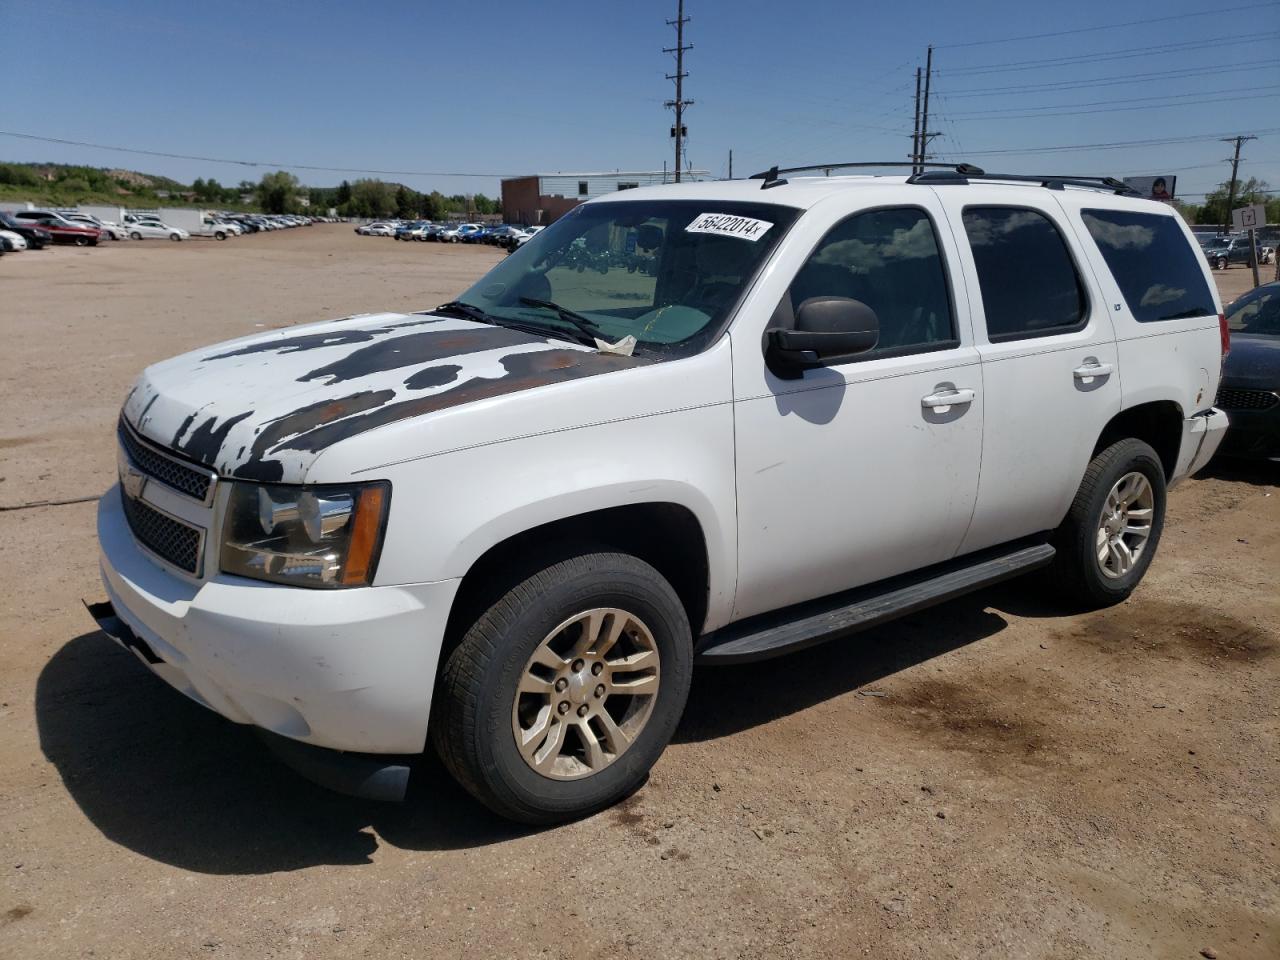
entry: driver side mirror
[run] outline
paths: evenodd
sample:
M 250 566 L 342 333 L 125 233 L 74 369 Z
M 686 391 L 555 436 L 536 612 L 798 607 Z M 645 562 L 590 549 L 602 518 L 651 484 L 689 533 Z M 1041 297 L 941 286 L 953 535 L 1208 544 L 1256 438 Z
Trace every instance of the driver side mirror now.
M 861 301 L 842 297 L 813 297 L 802 302 L 797 310 L 794 329 L 772 328 L 766 331 L 766 362 L 777 371 L 796 375 L 805 370 L 845 362 L 873 348 L 878 341 L 879 331 L 878 317 L 870 307 Z

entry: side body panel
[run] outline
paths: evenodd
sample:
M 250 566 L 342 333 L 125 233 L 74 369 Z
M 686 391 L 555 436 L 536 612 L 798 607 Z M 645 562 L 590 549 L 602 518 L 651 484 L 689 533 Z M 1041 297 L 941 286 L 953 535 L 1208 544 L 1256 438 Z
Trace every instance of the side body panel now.
M 472 564 L 492 546 L 534 527 L 606 508 L 649 503 L 670 503 L 686 508 L 697 520 L 705 537 L 710 578 L 707 630 L 727 623 L 736 577 L 735 491 L 729 343 L 727 338 L 701 355 L 480 401 L 440 411 L 425 420 L 408 419 L 346 440 L 325 450 L 307 472 L 308 483 L 352 478 L 390 480 L 393 492 L 387 532 L 377 576 L 377 585 L 435 581 L 465 576 Z M 400 460 L 407 452 L 426 447 L 431 452 Z
M 981 358 L 985 408 L 981 482 L 972 522 L 960 550 L 967 553 L 1050 529 L 1058 525 L 1070 505 L 1104 425 L 1120 408 L 1120 378 L 1114 334 L 1091 267 L 1052 193 L 1043 189 L 973 184 L 935 189 L 946 208 L 965 274 L 969 277 L 975 341 Z M 1072 332 L 992 343 L 988 334 L 980 284 L 963 220 L 965 207 L 1025 207 L 1043 214 L 1058 228 L 1072 255 L 1088 303 L 1085 326 Z M 1103 372 L 1082 379 L 1075 370 L 1097 364 Z
M 963 281 L 954 267 L 954 249 L 934 196 L 916 187 L 902 185 L 835 197 L 814 206 L 796 226 L 740 312 L 732 329 L 739 510 L 739 587 L 733 615 L 737 619 L 863 584 L 951 558 L 961 543 L 977 491 L 984 402 L 978 356 L 972 345 Z M 944 261 L 950 265 L 953 309 L 960 345 L 906 356 L 872 358 L 809 371 L 797 379 L 780 379 L 766 368 L 761 341 L 774 310 L 796 274 L 829 229 L 854 212 L 879 207 L 921 207 L 932 217 Z M 972 401 L 940 410 L 923 407 L 921 399 L 949 387 L 974 390 Z

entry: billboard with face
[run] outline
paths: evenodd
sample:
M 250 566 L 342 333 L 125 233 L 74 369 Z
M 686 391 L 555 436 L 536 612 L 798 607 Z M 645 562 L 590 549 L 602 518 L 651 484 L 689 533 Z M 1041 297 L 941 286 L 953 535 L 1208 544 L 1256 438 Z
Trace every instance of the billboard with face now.
M 1155 175 L 1151 176 L 1129 177 L 1123 178 L 1124 183 L 1145 197 L 1166 202 L 1172 202 L 1175 196 L 1176 176 L 1172 175 Z

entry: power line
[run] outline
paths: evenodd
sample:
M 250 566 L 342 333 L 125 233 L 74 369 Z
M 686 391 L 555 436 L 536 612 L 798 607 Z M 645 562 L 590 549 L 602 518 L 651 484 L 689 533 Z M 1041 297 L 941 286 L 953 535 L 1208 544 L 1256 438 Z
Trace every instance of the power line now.
M 221 158 L 130 148 L 8 131 L 0 131 L 0 135 L 26 140 L 84 147 L 140 155 L 251 167 L 269 167 L 330 172 L 394 176 L 500 178 L 518 176 L 518 174 L 490 172 L 404 171 L 322 166 L 279 161 L 245 160 Z
M 998 65 L 984 65 L 956 68 L 937 72 L 948 75 L 974 75 L 1047 68 L 1072 64 L 1097 63 L 1141 57 L 1183 53 L 1193 49 L 1198 52 L 1205 49 L 1227 45 L 1239 45 L 1274 40 L 1280 33 L 1273 32 L 1244 37 L 1228 36 L 1142 47 L 1130 48 L 1107 52 L 1010 62 Z
M 1115 101 L 1101 101 L 1090 104 L 1063 104 L 1054 106 L 1092 106 L 1100 109 L 1068 110 L 1039 110 L 1031 112 L 1017 112 L 1026 108 L 1016 108 L 955 114 L 954 119 L 1013 120 L 1047 117 L 1090 115 L 1107 113 L 1171 108 L 1218 102 L 1219 97 L 1224 94 L 1245 93 L 1256 94 L 1262 91 L 1280 90 L 1280 84 L 1263 87 L 1254 87 L 1225 91 L 1207 91 L 1202 94 L 1188 94 Z M 1140 106 L 1103 106 L 1110 104 L 1140 103 Z M 1274 98 L 1274 93 L 1252 99 Z M 1202 99 L 1185 99 L 1199 95 Z M 1181 100 L 1185 102 L 1166 102 L 1171 100 Z
M 1254 67 L 1275 64 L 1273 59 L 1266 58 L 1252 61 L 1237 61 L 1229 65 L 1185 68 L 1169 71 L 1148 72 L 1114 76 L 1085 81 L 1068 80 L 983 88 L 962 88 L 948 95 L 953 98 L 985 97 L 991 94 L 1026 95 L 1038 95 L 1049 92 L 1118 85 L 1127 85 L 1215 74 L 1220 74 L 1249 71 Z
M 1186 143 L 1216 141 L 1221 140 L 1225 134 L 1217 133 L 1208 133 L 1172 138 L 1120 141 L 1021 148 L 1009 148 L 967 152 L 967 157 L 989 156 L 1024 155 L 1089 150 L 1104 150 L 1154 146 L 1162 146 Z M 1270 135 L 1280 133 L 1280 128 L 1269 128 L 1257 131 L 1258 135 Z
M 948 49 L 999 44 L 1029 40 L 1044 39 L 1101 31 L 1107 31 L 1134 26 L 1149 26 L 1151 22 L 1150 16 L 1141 19 L 1117 23 L 1110 23 L 1059 31 L 1010 37 L 935 45 L 939 49 Z M 1274 6 L 1274 3 L 1256 3 L 1225 8 L 1215 7 L 1214 9 L 1198 13 L 1183 13 L 1178 15 L 1180 20 L 1208 16 L 1218 17 L 1222 14 Z

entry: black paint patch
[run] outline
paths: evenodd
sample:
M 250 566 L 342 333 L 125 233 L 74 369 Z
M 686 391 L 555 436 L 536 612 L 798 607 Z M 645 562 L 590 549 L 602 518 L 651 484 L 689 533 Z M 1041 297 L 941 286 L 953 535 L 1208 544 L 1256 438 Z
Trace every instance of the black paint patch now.
M 218 455 L 229 432 L 235 425 L 252 415 L 253 410 L 229 418 L 220 426 L 216 426 L 218 417 L 214 416 L 207 419 L 196 428 L 184 444 L 175 444 L 175 449 L 198 462 L 211 466 L 216 464 Z
M 275 352 L 285 354 L 301 352 L 327 347 L 348 345 L 371 341 L 380 336 L 394 333 L 403 328 L 441 322 L 441 318 L 434 317 L 428 319 L 397 323 L 385 327 L 307 334 L 258 342 L 223 353 L 201 358 L 205 362 L 255 354 Z
M 280 462 L 265 460 L 267 454 L 277 449 L 285 449 L 281 442 L 300 433 L 307 432 L 347 417 L 377 408 L 389 402 L 395 395 L 395 390 L 385 389 L 377 391 L 365 391 L 343 397 L 311 404 L 264 423 L 253 442 L 248 460 L 230 469 L 233 475 L 247 479 L 280 479 L 280 476 L 268 477 L 264 473 L 282 473 Z
M 180 448 L 180 441 L 194 422 L 199 412 L 195 411 L 185 418 L 178 428 L 170 445 L 176 449 Z
M 297 436 L 273 448 L 272 452 L 287 450 L 318 452 L 340 441 L 395 422 L 429 414 L 451 407 L 533 388 L 630 368 L 652 362 L 644 358 L 570 350 L 548 350 L 506 356 L 501 360 L 508 376 L 497 378 L 473 378 L 452 389 L 425 396 L 388 404 L 370 412 L 323 425 Z
M 415 390 L 433 387 L 442 386 L 455 380 L 462 369 L 460 365 L 450 364 L 428 367 L 418 371 L 406 378 L 404 382 L 406 387 Z
M 417 332 L 404 336 L 387 338 L 356 350 L 344 357 L 309 372 L 298 378 L 299 383 L 328 378 L 327 383 L 333 384 L 389 370 L 422 364 L 457 356 L 513 346 L 546 343 L 545 339 L 521 331 L 498 327 L 477 327 L 440 331 Z
M 140 425 L 145 418 L 147 413 L 159 398 L 160 395 L 157 393 L 150 398 L 137 417 L 137 423 Z

